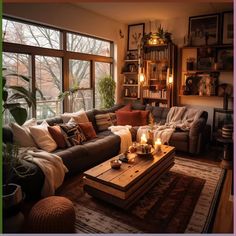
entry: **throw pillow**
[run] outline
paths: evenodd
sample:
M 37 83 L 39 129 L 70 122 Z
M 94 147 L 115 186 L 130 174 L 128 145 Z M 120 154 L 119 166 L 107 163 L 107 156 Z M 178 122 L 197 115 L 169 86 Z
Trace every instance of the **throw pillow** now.
M 30 133 L 29 127 L 35 125 L 37 125 L 37 122 L 35 118 L 34 118 L 27 121 L 21 126 L 20 126 L 16 123 L 11 123 L 10 126 L 12 130 L 13 134 L 13 138 L 14 142 L 18 144 L 19 146 L 24 147 L 35 147 L 37 146 L 33 139 L 33 138 Z
M 67 144 L 66 146 L 66 142 L 62 133 L 61 129 L 59 125 L 56 125 L 52 126 L 48 126 L 48 130 L 50 134 L 56 143 L 59 149 L 60 148 L 66 148 Z
M 117 121 L 117 125 L 126 125 L 137 126 L 141 126 L 142 124 L 142 119 L 141 112 L 139 111 L 116 111 L 115 114 L 116 112 Z
M 78 124 L 75 122 L 74 118 L 71 118 L 68 123 L 64 124 L 61 124 L 60 126 L 62 130 L 62 135 L 63 133 L 67 146 L 69 147 L 77 145 L 82 144 L 82 142 L 86 141 L 86 138 Z
M 117 125 L 117 121 L 116 114 L 114 113 L 109 113 L 109 114 L 111 121 L 112 125 Z
M 98 131 L 103 131 L 108 130 L 108 127 L 112 125 L 111 119 L 109 113 L 105 113 L 107 114 L 103 114 L 95 115 L 96 122 L 98 129 Z
M 132 104 L 128 104 L 123 107 L 117 110 L 118 111 L 131 111 L 132 109 Z
M 80 128 L 82 129 L 83 133 L 88 141 L 89 140 L 90 140 L 97 137 L 96 133 L 91 122 L 86 122 L 84 123 L 79 123 Z
M 147 111 L 140 110 L 141 116 L 141 125 L 144 126 L 148 124 L 149 111 L 145 110 Z
M 38 146 L 39 147 L 44 150 L 48 152 L 52 152 L 53 151 L 57 148 L 57 144 L 56 143 L 53 139 L 49 133 L 48 128 L 48 124 L 45 120 L 39 125 L 29 127 L 31 134 L 35 142 Z
M 80 123 L 89 122 L 89 120 L 87 116 L 85 111 L 82 108 L 80 111 L 73 113 L 67 113 L 61 114 L 61 117 L 63 121 L 63 123 L 65 123 L 69 122 L 69 120 L 73 117 L 75 121 L 77 124 Z

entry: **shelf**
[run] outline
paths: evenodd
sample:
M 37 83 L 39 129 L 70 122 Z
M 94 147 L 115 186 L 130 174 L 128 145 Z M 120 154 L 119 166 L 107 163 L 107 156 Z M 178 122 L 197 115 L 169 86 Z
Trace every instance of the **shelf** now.
M 202 97 L 207 98 L 205 97 L 210 98 L 219 98 L 223 99 L 223 97 L 219 96 L 209 96 L 205 95 L 201 96 L 197 95 L 182 95 L 182 94 L 178 96 L 183 97 Z
M 123 86 L 130 87 L 134 87 L 135 85 L 135 87 L 139 85 L 137 84 L 123 84 Z
M 219 45 L 209 45 L 195 46 L 186 46 L 182 47 L 185 49 L 190 48 L 227 48 L 232 47 L 234 46 L 230 44 L 226 45 L 221 45 L 223 44 Z
M 128 75 L 138 75 L 138 72 L 124 72 L 121 74 Z
M 231 72 L 234 70 L 190 70 L 188 71 L 182 71 L 182 73 L 187 73 L 192 74 L 197 73 L 201 72 L 199 73 L 204 72 L 202 73 L 206 72 L 204 73 L 220 72 Z
M 138 62 L 140 60 L 136 59 L 129 59 L 125 60 L 125 62 Z
M 124 95 L 124 99 L 131 100 L 137 100 L 139 98 L 135 97 L 125 97 Z
M 147 97 L 143 97 L 143 99 L 147 99 L 152 100 L 150 99 L 154 100 L 165 101 L 167 101 L 167 98 L 155 98 Z
M 164 47 L 168 47 L 168 44 L 159 44 L 157 45 L 144 45 L 144 48 L 157 48 Z

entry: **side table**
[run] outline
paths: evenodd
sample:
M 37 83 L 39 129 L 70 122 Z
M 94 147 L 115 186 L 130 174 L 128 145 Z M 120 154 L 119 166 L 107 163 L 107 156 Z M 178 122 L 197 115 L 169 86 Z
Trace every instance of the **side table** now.
M 233 159 L 233 140 L 230 138 L 223 138 L 222 136 L 218 136 L 220 137 L 217 137 L 217 142 L 222 143 L 224 147 L 223 154 L 223 159 L 221 163 L 221 167 L 225 169 L 232 169 L 233 163 L 232 165 Z

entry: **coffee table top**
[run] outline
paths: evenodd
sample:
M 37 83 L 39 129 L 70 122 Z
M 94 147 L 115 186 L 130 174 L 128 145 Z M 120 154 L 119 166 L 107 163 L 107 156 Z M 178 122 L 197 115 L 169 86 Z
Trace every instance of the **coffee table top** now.
M 149 172 L 155 168 L 161 166 L 162 161 L 168 161 L 167 159 L 174 153 L 175 149 L 173 146 L 162 145 L 162 152 L 150 158 L 146 157 L 141 157 L 137 156 L 133 162 L 125 163 L 124 161 L 119 169 L 112 169 L 110 163 L 111 160 L 120 158 L 118 156 L 114 157 L 104 162 L 99 165 L 92 168 L 83 173 L 86 178 L 92 179 L 97 181 L 124 191 L 135 182 L 136 182 Z

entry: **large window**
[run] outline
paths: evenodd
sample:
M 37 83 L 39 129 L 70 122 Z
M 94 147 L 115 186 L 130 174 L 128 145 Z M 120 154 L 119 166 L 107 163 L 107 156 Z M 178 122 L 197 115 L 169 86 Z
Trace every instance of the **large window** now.
M 4 42 L 8 42 L 26 45 L 42 47 L 45 48 L 60 49 L 60 31 L 58 30 L 51 29 L 47 28 L 19 22 L 13 20 L 3 19 L 2 24 L 3 40 Z
M 110 46 L 110 42 L 93 38 L 86 36 L 79 35 L 77 34 L 67 33 L 67 50 L 70 51 L 84 53 L 96 55 L 105 56 L 110 56 L 110 50 L 111 50 Z
M 36 88 L 42 92 L 43 98 L 39 92 L 36 92 L 36 99 L 37 103 L 36 116 L 39 119 L 43 119 L 56 116 L 62 112 L 62 108 L 61 103 L 58 99 L 58 94 L 60 93 L 62 85 L 62 75 L 61 58 L 54 57 L 36 56 Z
M 113 61 L 113 48 L 112 43 L 106 40 L 100 39 L 63 30 L 51 28 L 41 25 L 34 24 L 10 18 L 4 18 L 2 24 L 3 52 L 3 66 L 9 71 L 24 75 L 30 77 L 30 83 L 26 84 L 18 79 L 13 82 L 26 87 L 35 94 L 36 100 L 36 108 L 30 110 L 29 116 L 37 117 L 37 119 L 42 119 L 55 116 L 60 114 L 64 111 L 71 111 L 68 97 L 63 102 L 58 100 L 58 96 L 61 92 L 69 90 L 76 87 L 77 91 L 74 95 L 73 111 L 81 109 L 89 110 L 95 107 L 100 108 L 99 95 L 97 88 L 97 81 L 105 75 L 110 75 Z M 9 114 L 5 114 L 5 121 L 8 122 L 10 118 Z M 61 42 L 63 38 L 66 42 Z M 9 83 L 12 83 L 9 79 Z
M 15 76 L 12 74 L 19 74 L 28 77 L 29 79 L 31 75 L 30 70 L 30 56 L 26 54 L 10 53 L 3 53 L 2 60 L 2 67 L 8 70 L 4 70 L 4 76 L 5 74 L 7 79 L 6 84 L 8 86 L 21 86 L 30 90 L 30 83 L 29 83 L 24 80 L 19 76 Z M 10 123 L 8 122 L 13 121 L 13 118 L 7 110 L 4 114 L 4 118 L 5 122 Z M 28 108 L 24 99 L 18 99 L 17 101 L 21 103 L 22 107 L 27 108 Z M 8 97 L 9 97 L 14 94 L 14 90 L 9 89 L 8 92 Z M 16 102 L 15 100 L 11 100 L 12 103 Z M 30 116 L 30 112 L 28 112 L 29 114 Z

